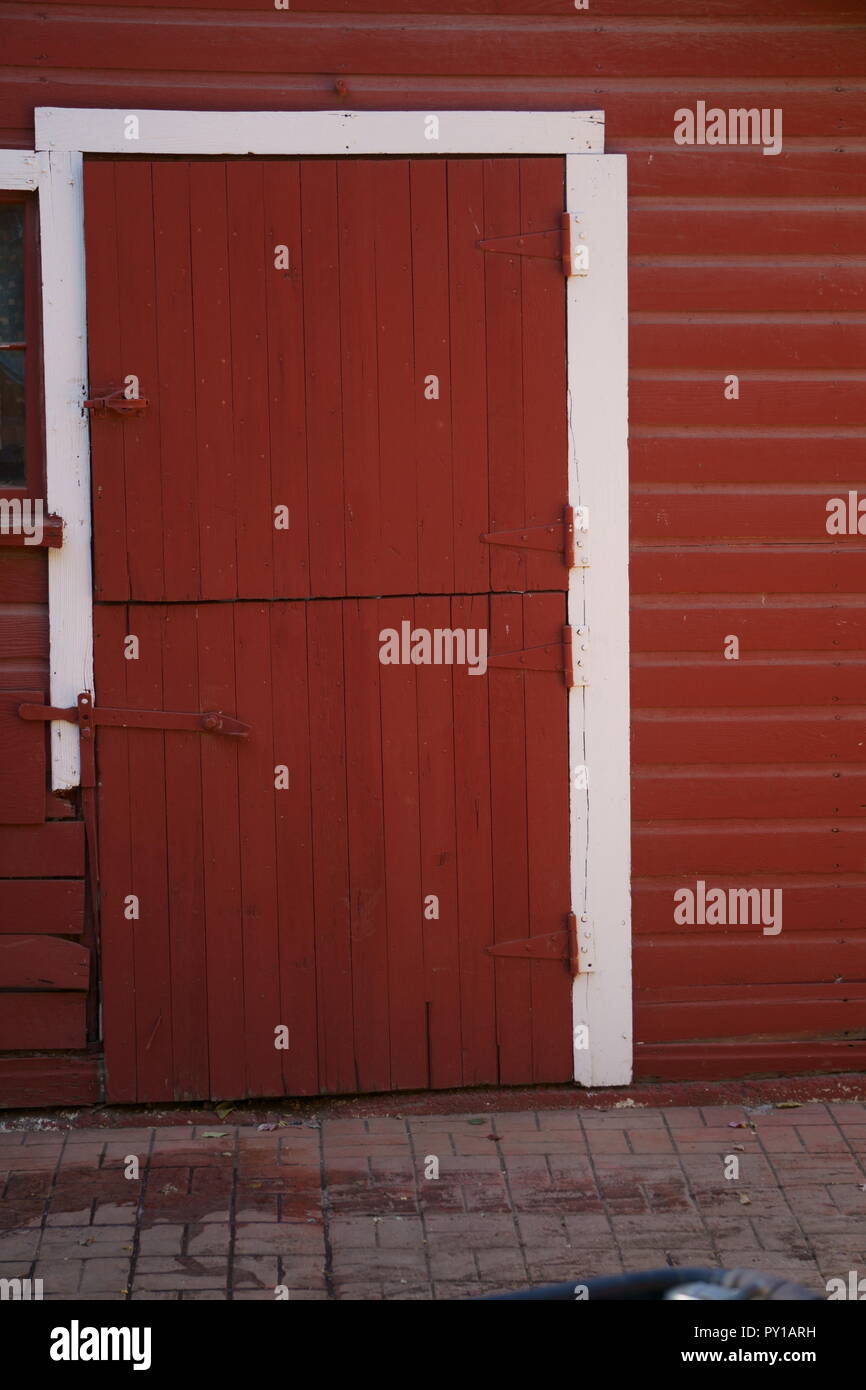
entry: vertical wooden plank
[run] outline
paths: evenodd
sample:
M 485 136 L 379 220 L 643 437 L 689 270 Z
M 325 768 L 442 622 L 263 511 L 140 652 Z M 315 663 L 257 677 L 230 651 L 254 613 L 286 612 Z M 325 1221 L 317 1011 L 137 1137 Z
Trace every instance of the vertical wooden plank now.
M 388 923 L 389 1003 L 392 1084 L 396 1088 L 418 1088 L 429 1086 L 428 1044 L 426 1020 L 428 999 L 424 967 L 418 756 L 417 668 L 410 665 L 381 665 L 380 698 L 382 733 L 382 771 Z M 402 620 L 414 621 L 413 598 L 389 598 L 378 601 L 379 632 L 391 629 L 399 633 Z
M 273 529 L 272 539 L 274 595 L 285 597 L 309 595 L 309 544 L 303 293 L 304 276 L 301 227 L 300 166 L 297 161 L 264 161 L 263 172 L 269 439 L 272 507 L 289 507 L 289 529 Z M 275 248 L 286 246 L 290 266 L 282 267 L 283 256 Z
M 430 1085 L 437 1089 L 461 1084 L 461 1020 L 456 825 L 454 776 L 454 687 L 467 678 L 467 668 L 436 664 L 417 668 L 422 896 L 436 895 L 439 906 L 438 920 L 424 920 L 424 957 L 429 1016 Z M 432 633 L 437 629 L 449 630 L 459 624 L 453 622 L 449 597 L 419 597 L 415 603 L 415 625 Z M 473 683 L 485 679 L 475 676 Z
M 311 758 L 306 603 L 275 603 L 270 606 L 272 695 L 273 705 L 273 762 L 289 768 L 289 788 L 276 793 L 276 838 L 275 871 L 278 900 L 281 1022 L 289 1029 L 289 1048 L 281 1053 L 284 1093 L 309 1095 L 318 1093 L 316 942 L 314 896 L 311 797 Z
M 190 252 L 189 164 L 181 161 L 153 162 L 154 228 L 156 291 L 155 307 L 158 344 L 158 376 L 154 391 L 158 392 L 164 535 L 165 597 L 173 602 L 200 596 L 199 558 L 199 505 L 196 457 L 195 373 L 193 330 L 192 282 Z
M 190 165 L 190 250 L 192 266 L 196 389 L 195 410 L 201 579 L 202 599 L 226 599 L 237 595 L 237 576 L 231 361 L 230 312 L 227 235 L 226 165 L 215 161 L 200 161 Z
M 560 519 L 568 499 L 567 460 L 567 398 L 565 341 L 566 327 L 565 279 L 558 261 L 527 257 L 521 259 L 523 322 L 523 413 L 525 436 L 525 525 L 543 526 Z M 520 160 L 520 230 L 529 233 L 558 226 L 565 203 L 563 158 L 538 158 Z M 526 552 L 527 588 L 567 590 L 568 575 L 563 556 L 530 550 Z
M 414 318 L 414 450 L 416 465 L 418 536 L 418 588 L 421 593 L 450 592 L 454 590 L 454 482 L 452 472 L 451 406 L 453 395 L 449 334 L 448 215 L 445 160 L 415 160 L 410 165 L 411 221 Z M 424 386 L 428 378 L 437 377 L 438 386 L 433 381 Z
M 379 416 L 389 406 L 382 399 L 378 370 L 378 344 L 380 325 L 377 315 L 375 247 L 375 210 L 377 195 L 374 172 L 379 167 L 376 161 L 345 160 L 338 164 L 339 225 L 340 354 L 345 504 L 346 592 L 358 595 L 380 592 L 388 587 L 381 565 L 383 541 L 383 502 L 380 463 Z
M 490 731 L 494 914 L 494 939 L 499 943 L 529 936 L 528 873 L 526 835 L 526 793 L 527 789 L 524 684 L 537 676 L 508 668 L 490 668 L 486 679 L 490 681 L 491 726 Z M 497 1030 L 501 1084 L 522 1084 L 532 1080 L 532 1028 L 530 978 L 524 960 L 498 956 L 495 961 Z M 491 597 L 490 649 L 493 654 L 522 649 L 524 645 L 522 596 L 496 595 Z
M 454 505 L 455 590 L 465 593 L 487 591 L 490 584 L 490 550 L 479 538 L 490 529 L 490 509 L 488 495 L 488 454 L 484 254 L 475 247 L 484 227 L 484 197 L 483 160 L 450 160 L 447 167 L 450 299 L 450 386 L 452 401 L 452 481 Z
M 346 591 L 346 565 L 344 523 L 345 509 L 340 368 L 340 298 L 336 162 L 316 160 L 301 164 L 301 190 L 304 279 L 303 293 L 306 373 L 310 558 L 310 593 L 320 596 L 343 595 Z
M 629 508 L 627 438 L 628 351 L 627 157 L 620 154 L 585 160 L 570 156 L 566 160 L 569 204 L 583 210 L 586 234 L 595 249 L 591 275 L 569 284 L 568 377 L 573 424 L 569 439 L 576 459 L 594 460 L 579 476 L 579 501 L 588 508 L 592 535 L 592 566 L 572 575 L 568 606 L 570 622 L 594 630 L 590 685 L 570 695 L 571 746 L 586 746 L 592 789 L 573 794 L 571 832 L 572 902 L 596 917 L 595 972 L 577 980 L 574 990 L 575 1016 L 590 1027 L 591 1047 L 575 1053 L 575 1079 L 582 1085 L 626 1085 L 632 1076 L 631 908 L 629 882 L 631 835 L 629 800 L 629 604 L 627 515 Z M 583 330 L 587 321 L 599 327 L 590 335 Z M 711 565 L 725 563 L 717 552 Z
M 50 151 L 39 158 L 39 208 L 41 273 L 44 303 L 48 320 L 42 343 L 41 387 L 44 398 L 44 449 L 47 504 L 64 519 L 65 539 L 61 549 L 48 552 L 49 622 L 51 650 L 51 703 L 58 708 L 73 704 L 81 690 L 93 684 L 91 597 L 92 593 L 91 518 L 88 425 L 83 412 L 75 409 L 87 390 L 85 260 L 83 225 L 83 155 L 74 151 Z M 79 743 L 72 724 L 60 723 L 53 726 L 50 737 L 52 790 L 59 791 L 79 785 Z
M 415 417 L 414 389 L 411 219 L 408 160 L 389 160 L 372 164 L 372 179 L 376 192 L 375 270 L 378 338 L 380 432 L 380 549 L 374 593 L 415 593 L 418 588 L 418 525 L 416 467 L 411 444 Z
M 273 523 L 269 447 L 267 334 L 264 247 L 263 167 L 261 161 L 231 161 L 226 165 L 229 248 L 233 446 L 236 475 L 235 506 L 239 598 L 261 598 L 273 596 Z
M 199 733 L 172 731 L 165 735 L 166 836 L 173 1034 L 173 1093 L 176 1100 L 193 1100 L 209 1096 L 208 1020 L 204 864 L 202 837 L 202 791 L 201 758 L 204 737 Z M 198 630 L 196 610 L 191 604 L 167 604 L 164 628 L 164 703 L 169 710 L 194 711 L 201 709 L 198 672 Z
M 133 1103 L 138 1099 L 136 1035 L 135 936 L 140 924 L 125 919 L 124 900 L 134 890 L 130 836 L 131 786 L 129 772 L 129 742 L 126 730 L 103 728 L 98 737 L 100 888 L 100 985 L 106 1073 L 106 1096 L 110 1103 Z M 127 707 L 126 681 L 129 664 L 123 656 L 123 639 L 128 630 L 127 606 L 98 604 L 94 610 L 95 683 L 104 705 Z
M 139 919 L 129 923 L 134 939 L 136 1018 L 139 1101 L 173 1100 L 172 978 L 171 973 L 167 863 L 165 736 L 160 730 L 125 731 L 129 744 L 129 779 L 132 880 L 129 891 L 139 898 Z M 139 658 L 127 661 L 127 697 L 130 708 L 163 710 L 163 646 L 166 611 L 162 605 L 136 604 L 129 608 L 129 633 L 139 640 Z
M 570 907 L 568 787 L 568 727 L 567 688 L 560 672 L 536 672 L 525 675 L 526 818 L 529 900 L 528 929 L 530 936 L 562 931 Z M 530 974 L 533 1080 L 539 1082 L 566 1081 L 572 1076 L 571 975 L 565 964 L 559 961 L 531 960 L 524 967 Z M 565 617 L 565 595 L 529 593 L 523 597 L 524 643 L 530 647 L 560 641 Z
M 467 678 L 454 684 L 454 726 L 456 829 L 460 942 L 461 1022 L 463 1053 L 463 1085 L 490 1083 L 498 1079 L 494 958 L 484 949 L 494 942 L 494 914 L 491 806 L 491 671 L 483 677 Z M 490 629 L 489 598 L 485 596 L 455 596 L 452 600 L 452 621 L 454 626 Z
M 119 244 L 115 202 L 115 164 L 111 161 L 84 161 L 85 237 L 87 268 L 88 367 L 91 393 L 121 384 L 123 362 L 121 349 Z M 94 574 L 94 596 L 98 599 L 125 600 L 130 595 L 127 562 L 125 479 L 124 474 L 124 432 L 109 413 L 93 414 L 90 420 Z
M 390 671 L 379 664 L 377 601 L 369 599 L 347 599 L 344 605 L 343 624 L 345 679 L 346 748 L 352 986 L 354 1006 L 354 1036 L 358 1085 L 362 1091 L 387 1090 L 391 1088 L 389 1020 L 388 933 L 384 839 L 382 771 L 382 737 L 379 693 L 380 671 Z
M 313 848 L 315 895 L 317 995 L 319 1003 L 319 1068 L 321 1089 L 325 1094 L 359 1089 L 355 1064 L 349 892 L 346 775 L 345 690 L 343 663 L 343 620 L 341 602 L 319 602 L 308 605 L 308 625 L 310 732 L 311 760 L 316 772 L 312 782 Z
M 492 532 L 515 529 L 525 525 L 525 485 L 523 367 L 522 258 L 496 253 L 485 253 L 485 282 L 487 345 L 488 425 L 490 456 L 490 525 L 484 529 Z M 499 159 L 484 161 L 485 237 L 505 236 L 520 224 L 520 161 Z M 491 559 L 491 589 L 526 589 L 527 552 L 493 545 Z
M 201 749 L 209 1053 L 212 1097 L 233 1099 L 245 1093 L 247 1081 L 243 978 L 243 945 L 238 793 L 238 751 L 235 739 L 214 737 L 203 739 Z M 237 604 L 209 603 L 198 608 L 200 707 L 231 712 L 236 711 L 234 618 Z
M 162 486 L 169 459 L 163 465 L 160 452 L 160 416 L 154 247 L 152 166 L 150 162 L 118 162 L 115 168 L 117 238 L 124 270 L 121 291 L 121 358 L 117 386 L 130 374 L 139 378 L 141 395 L 150 400 L 147 408 L 113 422 L 124 434 L 126 537 L 131 597 L 139 601 L 161 601 L 165 596 L 163 553 L 164 531 Z
M 247 1095 L 256 1096 L 279 1094 L 282 1086 L 282 1057 L 275 1045 L 275 1029 L 284 1021 L 280 1015 L 280 993 L 274 816 L 274 800 L 285 793 L 276 791 L 273 754 L 273 727 L 268 605 L 247 602 L 235 605 L 235 655 L 238 716 L 252 728 L 237 750 L 241 868 L 244 1023 L 247 1058 Z

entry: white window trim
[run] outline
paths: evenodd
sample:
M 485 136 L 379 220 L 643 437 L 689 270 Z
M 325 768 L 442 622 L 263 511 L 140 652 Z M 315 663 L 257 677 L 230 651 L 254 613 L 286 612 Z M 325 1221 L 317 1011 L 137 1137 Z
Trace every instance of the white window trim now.
M 588 1086 L 628 1084 L 632 1065 L 629 749 L 626 156 L 604 154 L 604 112 L 300 112 L 226 113 L 40 108 L 36 111 L 36 151 L 0 154 L 0 187 L 37 188 L 40 196 L 48 507 L 65 520 L 64 546 L 50 552 L 51 698 L 54 705 L 73 705 L 79 690 L 93 689 L 88 423 L 82 405 L 86 390 L 86 330 L 82 176 L 83 153 L 206 155 L 562 155 L 566 161 L 567 204 L 590 251 L 590 273 L 569 278 L 567 290 L 568 329 L 569 503 L 585 510 L 589 528 L 579 536 L 591 562 L 571 572 L 567 609 L 576 647 L 590 682 L 569 692 L 571 902 L 592 970 L 579 974 L 574 986 L 574 1026 L 588 1028 L 588 1047 L 574 1046 L 574 1080 Z M 73 725 L 52 724 L 52 772 L 55 789 L 78 782 L 77 733 Z M 576 769 L 587 766 L 587 789 L 577 786 Z M 129 116 L 136 116 L 138 139 L 128 139 Z M 438 138 L 428 137 L 433 114 L 438 118 Z
M 35 191 L 38 185 L 40 166 L 40 159 L 34 152 L 15 150 L 0 150 L 0 190 L 20 190 Z

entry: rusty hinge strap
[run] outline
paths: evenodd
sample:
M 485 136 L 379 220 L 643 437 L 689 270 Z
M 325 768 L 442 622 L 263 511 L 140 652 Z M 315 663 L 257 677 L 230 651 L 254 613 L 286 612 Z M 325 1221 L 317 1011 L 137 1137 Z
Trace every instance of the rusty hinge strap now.
M 574 913 L 568 913 L 566 917 L 564 930 L 498 942 L 486 947 L 486 952 L 492 956 L 532 960 L 559 960 L 566 964 L 572 977 L 577 975 L 579 967 L 577 924 Z
M 565 277 L 570 277 L 575 273 L 572 248 L 573 234 L 573 218 L 569 212 L 565 211 L 560 214 L 560 227 L 535 232 L 481 239 L 476 242 L 476 247 L 484 251 L 509 255 L 558 260 Z
M 562 228 L 557 228 L 535 232 L 483 239 L 476 242 L 477 248 L 485 251 L 504 254 L 557 260 L 562 258 Z
M 550 643 L 536 647 L 496 654 L 488 657 L 487 666 L 492 667 L 533 671 L 563 671 L 567 688 L 571 689 L 577 684 L 587 684 L 585 678 L 577 679 L 574 666 L 573 647 L 573 631 L 569 625 L 562 628 L 562 642 Z
M 521 548 L 562 553 L 566 568 L 571 569 L 575 564 L 575 521 L 574 508 L 566 505 L 561 521 L 542 526 L 531 526 L 508 531 L 485 533 L 481 534 L 481 540 L 489 544 L 501 545 L 510 548 Z

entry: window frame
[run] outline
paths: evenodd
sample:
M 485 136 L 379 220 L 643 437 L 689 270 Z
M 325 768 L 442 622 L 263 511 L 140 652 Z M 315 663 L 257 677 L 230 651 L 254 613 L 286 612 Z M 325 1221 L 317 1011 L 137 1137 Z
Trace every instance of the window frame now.
M 17 204 L 24 208 L 23 243 L 23 282 L 25 361 L 24 382 L 25 434 L 25 471 L 23 484 L 0 483 L 0 495 L 10 499 L 44 499 L 46 482 L 44 420 L 41 292 L 38 194 L 20 189 L 0 188 L 0 205 Z M 0 545 L 13 543 L 10 537 L 0 535 Z

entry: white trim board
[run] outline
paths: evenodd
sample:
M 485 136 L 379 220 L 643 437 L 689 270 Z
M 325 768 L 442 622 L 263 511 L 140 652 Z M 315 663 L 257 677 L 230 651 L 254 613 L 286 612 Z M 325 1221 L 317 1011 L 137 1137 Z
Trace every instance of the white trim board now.
M 604 113 L 595 111 L 567 113 L 488 111 L 425 111 L 218 112 L 36 108 L 36 149 L 96 153 L 194 155 L 355 155 L 400 154 L 430 155 L 602 153 L 604 146 Z
M 603 154 L 604 113 L 439 112 L 437 138 L 429 138 L 429 112 L 218 113 L 39 109 L 36 113 L 38 155 L 17 154 L 8 177 L 32 177 L 28 159 L 37 161 L 42 224 L 46 415 L 48 426 L 48 502 L 67 522 L 64 547 L 52 553 L 50 570 L 52 703 L 71 704 L 80 689 L 93 689 L 89 455 L 85 412 L 86 334 L 81 153 L 208 155 L 471 155 L 548 154 L 566 157 L 566 203 L 589 250 L 589 273 L 569 278 L 567 293 L 569 503 L 586 509 L 587 529 L 579 537 L 592 563 L 575 568 L 570 577 L 568 616 L 589 683 L 569 692 L 571 902 L 581 933 L 591 932 L 590 972 L 578 975 L 573 992 L 573 1026 L 588 1028 L 588 1045 L 574 1048 L 574 1078 L 583 1085 L 625 1085 L 631 1080 L 632 1016 L 630 969 L 630 821 L 629 788 L 626 156 Z M 72 725 L 53 726 L 53 785 L 64 788 L 77 783 L 77 733 Z M 131 115 L 138 117 L 138 140 L 127 139 L 124 124 Z M 575 779 L 581 766 L 588 770 L 585 790 Z
M 89 423 L 83 404 L 86 397 L 87 359 L 82 154 L 73 152 L 51 152 L 42 156 L 43 164 L 38 188 L 41 250 L 47 511 L 57 513 L 64 521 L 62 548 L 49 550 L 50 702 L 56 707 L 75 706 L 79 692 L 93 689 L 93 611 Z M 79 743 L 77 727 L 61 720 L 51 723 L 52 783 L 55 790 L 79 785 Z
M 574 507 L 586 507 L 587 531 L 579 536 L 590 562 L 571 571 L 568 620 L 574 631 L 575 655 L 585 659 L 588 684 L 570 691 L 571 841 L 572 906 L 580 935 L 591 950 L 593 973 L 578 974 L 574 991 L 574 1023 L 588 1029 L 588 1047 L 574 1046 L 575 1079 L 585 1085 L 622 1085 L 631 1081 L 632 1033 L 630 893 L 630 773 L 627 394 L 628 373 L 626 155 L 566 158 L 566 203 L 590 249 L 590 274 L 569 278 L 567 292 L 569 451 L 569 498 Z M 576 785 L 574 770 L 586 766 L 586 790 Z
M 38 185 L 40 162 L 38 155 L 33 151 L 0 150 L 0 190 L 35 190 Z
M 51 704 L 60 707 L 75 705 L 78 693 L 93 686 L 90 477 L 88 421 L 81 406 L 86 394 L 86 331 L 82 183 L 82 154 L 69 152 L 45 153 L 0 150 L 0 188 L 38 192 L 41 257 L 46 473 L 46 511 L 59 514 L 64 522 L 63 547 L 48 551 Z M 60 720 L 50 723 L 52 784 L 56 791 L 79 785 L 79 748 L 77 728 Z

